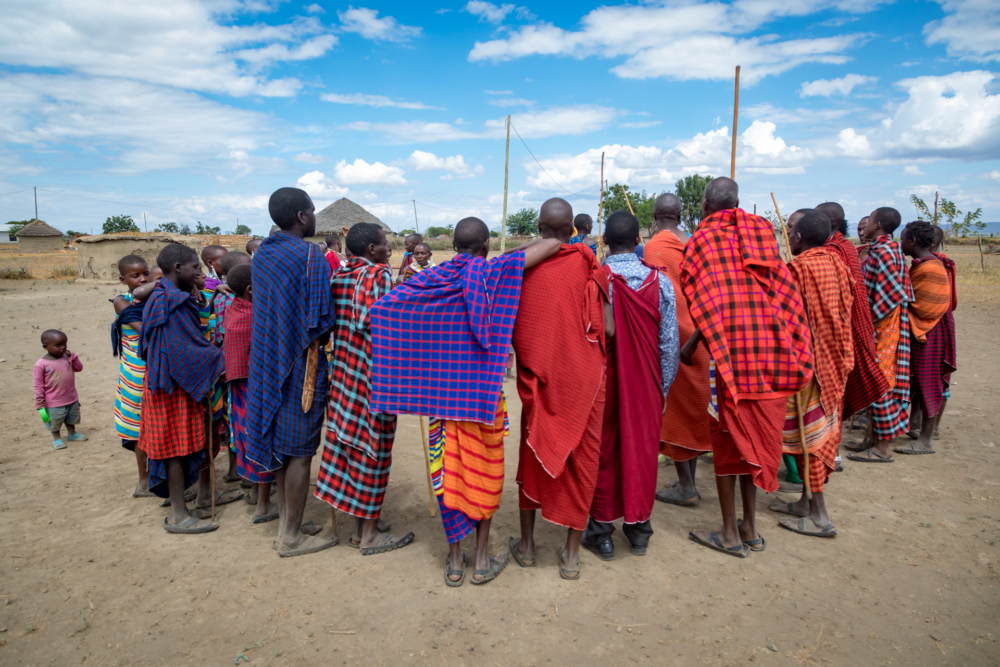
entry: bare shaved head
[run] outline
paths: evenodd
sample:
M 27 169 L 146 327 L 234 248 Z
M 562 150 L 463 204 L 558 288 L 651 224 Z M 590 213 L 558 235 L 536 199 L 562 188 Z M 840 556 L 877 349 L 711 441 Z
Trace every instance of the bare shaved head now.
M 560 238 L 565 244 L 573 234 L 573 214 L 571 205 L 562 198 L 553 198 L 546 201 L 541 207 L 538 225 L 540 232 L 544 238 Z
M 718 211 L 738 208 L 739 204 L 739 197 L 738 186 L 736 182 L 726 177 L 718 177 L 709 182 L 705 189 L 703 209 L 707 216 Z
M 657 197 L 654 206 L 654 219 L 659 223 L 660 221 L 669 222 L 679 222 L 682 209 L 682 204 L 680 199 L 673 193 L 665 193 Z
M 815 209 L 831 220 L 831 235 L 840 230 L 843 225 L 845 216 L 844 210 L 840 204 L 835 202 L 825 202 L 816 206 Z

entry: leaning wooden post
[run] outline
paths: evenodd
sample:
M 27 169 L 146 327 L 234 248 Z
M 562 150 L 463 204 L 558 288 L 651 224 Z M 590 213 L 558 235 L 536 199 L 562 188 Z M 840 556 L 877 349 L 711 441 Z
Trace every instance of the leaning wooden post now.
M 601 171 L 601 190 L 599 206 L 598 225 L 598 234 L 597 241 L 598 251 L 597 258 L 599 262 L 602 252 L 602 217 L 603 207 L 604 185 L 604 179 L 603 175 L 604 171 L 604 152 L 602 152 Z
M 505 156 L 505 175 L 502 219 L 500 239 L 500 253 L 503 254 L 505 250 L 506 220 L 507 210 L 509 154 L 509 138 L 511 122 L 511 116 L 508 114 L 507 121 L 506 145 Z
M 809 476 L 809 455 L 805 430 L 803 409 L 801 402 L 801 392 L 796 392 L 794 396 L 798 425 L 800 444 L 802 450 L 804 470 L 799 474 L 803 480 L 806 499 L 811 499 L 812 495 L 811 484 Z M 786 247 L 789 257 L 792 256 L 790 245 L 790 239 L 787 228 L 781 214 L 775 198 L 773 192 L 771 194 L 775 209 L 776 214 L 782 227 L 786 243 Z
M 735 94 L 734 107 L 733 130 L 732 138 L 731 161 L 731 173 L 730 178 L 735 180 L 735 167 L 736 151 L 737 131 L 739 96 L 739 80 L 741 67 L 737 64 L 735 72 Z
M 982 241 L 981 236 L 979 232 L 977 232 L 978 245 L 980 254 L 981 262 L 981 267 L 984 273 L 986 270 L 984 256 L 982 246 Z

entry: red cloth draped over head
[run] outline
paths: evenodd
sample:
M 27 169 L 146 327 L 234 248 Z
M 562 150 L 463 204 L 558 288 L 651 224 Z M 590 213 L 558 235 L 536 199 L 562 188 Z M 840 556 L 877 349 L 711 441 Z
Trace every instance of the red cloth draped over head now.
M 804 387 L 813 375 L 812 341 L 805 310 L 791 275 L 780 257 L 771 222 L 737 208 L 716 212 L 704 220 L 687 244 L 681 269 L 682 285 L 694 321 L 704 336 L 722 383 L 727 387 L 736 403 L 744 399 L 758 400 L 788 396 Z
M 681 364 L 668 394 L 667 409 L 662 418 L 660 436 L 662 453 L 678 461 L 690 460 L 702 452 L 711 451 L 710 418 L 708 412 L 710 397 L 709 374 L 709 352 L 704 346 L 699 346 L 693 357 L 693 366 Z M 695 328 L 681 284 L 680 268 L 684 255 L 685 244 L 671 231 L 660 231 L 645 246 L 643 261 L 666 273 L 674 287 L 680 346 L 684 344 L 695 333 Z
M 851 321 L 855 358 L 854 368 L 848 376 L 845 395 L 843 416 L 853 415 L 871 404 L 887 392 L 891 387 L 880 370 L 876 359 L 874 326 L 863 274 L 856 247 L 838 231 L 830 237 L 824 247 L 841 259 L 849 270 L 854 280 L 852 288 L 854 297 L 851 314 Z
M 603 380 L 606 358 L 603 306 L 608 300 L 608 278 L 586 245 L 564 245 L 557 254 L 524 274 L 519 305 L 512 340 L 518 368 L 517 386 L 522 403 L 522 436 L 548 474 L 555 479 L 562 474 L 567 459 L 581 441 Z
M 792 261 L 789 267 L 803 297 L 812 334 L 815 375 L 820 387 L 823 411 L 827 416 L 836 414 L 841 408 L 848 375 L 854 366 L 854 348 L 852 337 L 853 278 L 844 263 L 824 245 L 804 251 Z
M 609 523 L 623 517 L 626 523 L 639 523 L 650 519 L 655 497 L 660 425 L 663 404 L 659 341 L 660 314 L 659 307 L 659 278 L 657 270 L 651 271 L 638 290 L 632 290 L 625 278 L 607 270 L 613 285 L 613 306 L 615 322 L 615 333 L 608 359 L 606 392 L 599 475 L 590 515 L 597 521 Z

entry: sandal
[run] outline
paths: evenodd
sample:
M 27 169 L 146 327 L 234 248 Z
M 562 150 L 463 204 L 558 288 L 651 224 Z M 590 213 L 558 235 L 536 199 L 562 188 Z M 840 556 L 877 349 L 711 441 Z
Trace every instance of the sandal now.
M 521 538 L 509 537 L 509 550 L 511 554 L 520 567 L 525 568 L 536 567 L 537 562 L 535 557 L 521 557 L 518 552 L 521 542 Z
M 758 538 L 749 540 L 744 539 L 740 536 L 743 544 L 749 547 L 752 552 L 761 552 L 765 550 L 767 545 L 766 541 L 758 530 Z M 738 518 L 737 522 L 738 528 L 742 528 L 742 520 Z
M 574 581 L 580 579 L 580 570 L 579 565 L 574 569 L 566 568 L 562 565 L 564 554 L 565 556 L 565 547 L 558 547 L 557 552 L 559 563 L 559 573 L 561 578 L 567 580 Z
M 278 556 L 284 558 L 305 555 L 319 552 L 335 546 L 338 542 L 336 535 L 329 539 L 315 535 L 309 537 L 298 546 L 294 548 L 290 548 L 280 544 L 277 546 Z
M 185 490 L 184 497 L 184 501 L 189 502 L 196 499 L 197 495 L 197 490 L 195 486 L 193 486 Z M 161 507 L 171 507 L 171 501 L 169 497 L 162 499 L 159 505 Z
M 853 461 L 879 463 L 885 463 L 894 462 L 894 458 L 890 456 L 886 457 L 880 455 L 872 448 L 864 450 L 862 453 L 848 455 L 848 459 Z
M 229 475 L 227 474 L 223 476 L 223 482 L 228 483 L 236 482 L 238 481 L 242 481 L 241 475 Z
M 463 552 L 462 557 L 463 566 L 461 570 L 455 570 L 449 569 L 448 563 L 449 559 L 446 556 L 445 567 L 445 583 L 450 587 L 459 587 L 464 583 L 467 570 L 466 566 L 467 560 L 465 555 Z M 459 575 L 462 577 L 458 581 L 454 581 L 449 578 L 453 575 Z
M 216 506 L 224 505 L 234 502 L 243 498 L 245 494 L 240 489 L 232 489 L 225 491 L 221 491 L 216 494 L 215 503 Z M 211 503 L 209 503 L 202 505 L 196 503 L 194 507 L 197 509 L 211 508 Z
M 937 452 L 932 449 L 929 450 L 916 448 L 912 442 L 907 444 L 893 449 L 894 452 L 905 455 L 921 455 L 934 454 Z
M 154 493 L 153 493 L 147 489 L 143 490 L 138 487 L 136 487 L 132 495 L 133 498 L 137 498 L 156 497 Z
M 820 528 L 815 522 L 805 517 L 801 517 L 797 519 L 783 519 L 778 522 L 780 526 L 793 532 L 814 537 L 831 538 L 837 535 L 835 527 L 832 522 Z M 807 526 L 819 527 L 819 530 L 808 530 Z
M 863 452 L 871 448 L 862 441 L 861 442 L 852 440 L 851 439 L 844 447 L 847 451 L 858 453 Z
M 701 496 L 696 491 L 693 497 L 685 498 L 681 497 L 679 487 L 679 481 L 674 481 L 665 488 L 655 492 L 655 499 L 658 501 L 684 507 L 695 507 L 701 502 Z
M 60 450 L 65 449 L 68 447 L 62 439 L 57 439 L 51 442 L 54 450 Z
M 769 510 L 779 513 L 786 514 L 797 517 L 803 517 L 808 515 L 793 510 L 793 503 L 777 502 L 769 505 Z
M 168 533 L 179 534 L 200 534 L 214 531 L 218 529 L 218 524 L 211 521 L 207 521 L 192 516 L 190 516 L 179 524 L 169 524 L 169 517 L 164 517 L 164 528 Z
M 689 539 L 700 545 L 733 556 L 740 558 L 746 558 L 751 549 L 747 544 L 741 542 L 741 544 L 733 547 L 724 547 L 718 532 L 711 532 L 707 541 L 697 536 L 694 532 L 689 532 Z
M 392 523 L 378 519 L 377 529 L 379 533 L 386 533 L 391 529 Z M 359 535 L 352 535 L 347 544 L 351 547 L 356 549 L 360 548 L 361 538 Z
M 399 539 L 387 533 L 381 534 L 379 541 L 375 544 L 371 546 L 362 548 L 361 552 L 363 556 L 381 554 L 403 548 L 412 542 L 414 538 L 414 533 L 410 532 Z
M 506 567 L 509 562 L 509 554 L 503 554 L 501 559 L 497 556 L 490 556 L 488 561 L 489 565 L 488 569 L 484 570 L 475 569 L 472 577 L 469 582 L 474 585 L 482 585 L 487 583 L 498 577 Z M 474 577 L 480 576 L 479 581 Z
M 255 513 L 252 518 L 252 524 L 260 524 L 272 521 L 279 518 L 279 511 L 276 503 L 271 503 L 271 507 L 267 508 L 269 511 L 265 514 L 259 515 Z
M 89 439 L 81 433 L 75 433 L 67 436 L 65 440 L 72 442 L 82 441 L 86 441 Z

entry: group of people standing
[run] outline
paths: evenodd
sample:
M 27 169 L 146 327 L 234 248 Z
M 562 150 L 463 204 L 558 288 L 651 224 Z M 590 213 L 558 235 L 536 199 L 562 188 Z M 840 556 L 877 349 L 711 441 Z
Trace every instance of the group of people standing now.
M 282 187 L 270 197 L 269 212 L 279 231 L 263 241 L 205 301 L 217 305 L 204 325 L 197 306 L 202 263 L 192 249 L 170 244 L 157 258 L 164 277 L 154 282 L 121 266 L 132 295 L 116 305 L 118 329 L 137 336 L 136 353 L 128 358 L 134 410 L 136 359 L 145 364 L 136 452 L 144 456 L 149 480 L 136 491 L 169 498 L 168 532 L 201 533 L 218 528 L 204 510 L 213 503 L 205 472 L 210 460 L 206 438 L 232 446 L 236 478 L 254 485 L 258 521 L 279 520 L 274 547 L 283 558 L 318 552 L 338 544 L 336 533 L 303 521 L 314 458 L 325 436 L 315 496 L 356 519 L 349 545 L 370 556 L 403 548 L 414 540 L 413 532 L 395 536 L 382 517 L 398 414 L 428 416 L 430 475 L 449 547 L 443 574 L 449 586 L 484 583 L 499 577 L 512 558 L 520 567 L 536 567 L 535 515 L 568 529 L 559 553 L 560 577 L 580 578 L 580 545 L 613 560 L 615 523 L 620 520 L 632 554 L 643 556 L 649 547 L 654 499 L 686 507 L 700 502 L 694 475 L 699 455 L 711 451 L 723 517 L 721 530 L 695 530 L 689 537 L 700 545 L 741 558 L 767 547 L 755 520 L 755 490 L 776 491 L 782 454 L 810 479 L 801 499 L 771 507 L 791 516 L 780 524 L 803 535 L 835 536 L 823 498 L 823 485 L 837 466 L 842 418 L 869 409 L 871 436 L 851 458 L 867 462 L 892 460 L 887 443 L 906 432 L 912 362 L 915 398 L 924 414 L 920 439 L 903 453 L 930 452 L 930 438 L 954 362 L 954 264 L 931 251 L 935 227 L 911 222 L 899 244 L 891 239 L 901 220 L 895 209 L 879 208 L 865 222 L 862 254 L 842 235 L 843 211 L 836 203 L 797 211 L 789 219 L 790 264 L 782 259 L 771 222 L 740 209 L 736 182 L 720 177 L 706 187 L 701 224 L 690 237 L 680 229 L 681 202 L 670 193 L 656 199 L 654 233 L 639 258 L 640 224 L 630 212 L 614 212 L 603 225 L 604 263 L 599 262 L 565 200 L 551 198 L 541 207 L 537 239 L 491 259 L 489 228 L 478 218 L 464 218 L 454 228 L 454 258 L 435 266 L 425 245 L 416 268 L 394 284 L 385 232 L 377 225 L 358 222 L 346 234 L 347 255 L 329 263 L 315 243 L 315 207 L 305 191 Z M 511 351 L 522 408 L 516 481 L 521 530 L 500 553 L 489 552 L 490 524 L 501 500 L 505 472 L 504 436 L 510 431 L 503 382 Z M 226 384 L 228 441 L 213 435 L 215 393 Z M 673 458 L 679 480 L 657 492 L 658 454 Z M 460 542 L 476 531 L 475 562 L 468 563 Z M 186 507 L 185 490 L 198 483 L 194 508 Z M 735 517 L 738 479 L 743 518 Z M 915 257 L 908 272 L 901 252 Z

